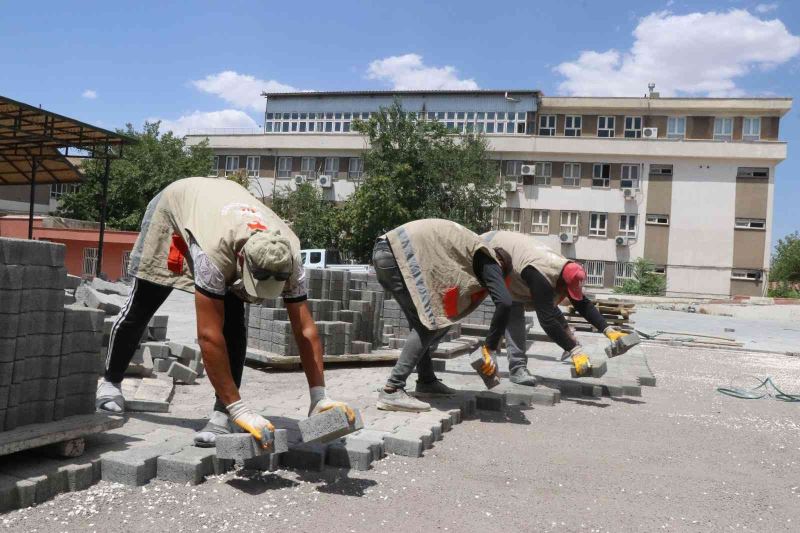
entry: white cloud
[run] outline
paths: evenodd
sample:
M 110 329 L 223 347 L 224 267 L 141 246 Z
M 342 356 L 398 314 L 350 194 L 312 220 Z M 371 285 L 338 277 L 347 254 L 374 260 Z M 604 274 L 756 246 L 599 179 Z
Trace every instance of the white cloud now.
M 264 99 L 261 95 L 262 91 L 271 92 L 297 92 L 297 88 L 272 80 L 262 80 L 250 75 L 242 74 L 232 71 L 223 71 L 215 74 L 211 74 L 200 80 L 195 80 L 191 82 L 194 87 L 204 92 L 213 94 L 241 109 L 249 108 L 258 111 L 263 111 L 265 105 Z
M 86 89 L 82 94 L 83 98 L 92 100 L 97 98 L 98 95 L 96 91 L 91 89 Z
M 457 71 L 454 66 L 434 67 L 424 65 L 422 57 L 416 54 L 406 54 L 399 56 L 393 56 L 371 62 L 367 71 L 367 78 L 389 82 L 394 90 L 437 89 L 477 89 L 478 85 L 474 79 L 460 79 L 457 75 Z
M 635 96 L 645 94 L 648 82 L 656 82 L 656 90 L 666 96 L 681 95 L 733 96 L 743 94 L 735 80 L 748 74 L 753 68 L 768 69 L 786 62 L 800 54 L 800 37 L 791 34 L 780 20 L 762 20 L 744 10 L 733 10 L 725 13 L 711 12 L 676 15 L 666 12 L 655 12 L 641 19 L 633 32 L 635 39 L 631 49 L 622 53 L 614 49 L 603 51 L 583 51 L 576 60 L 562 63 L 553 69 L 566 79 L 559 84 L 559 90 L 566 94 L 592 96 Z
M 226 110 L 207 112 L 195 111 L 189 114 L 181 116 L 175 120 L 152 118 L 147 120 L 150 122 L 161 121 L 160 132 L 164 133 L 171 130 L 176 136 L 183 136 L 190 132 L 201 130 L 206 130 L 221 128 L 258 128 L 258 125 L 252 118 L 242 111 L 233 109 L 224 109 Z
M 755 11 L 759 13 L 765 13 L 773 11 L 779 7 L 777 1 L 772 3 L 762 3 L 755 6 Z

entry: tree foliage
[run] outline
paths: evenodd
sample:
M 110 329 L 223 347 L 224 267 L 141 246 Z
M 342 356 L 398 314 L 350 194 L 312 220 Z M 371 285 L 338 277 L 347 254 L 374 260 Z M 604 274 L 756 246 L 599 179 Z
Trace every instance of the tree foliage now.
M 324 192 L 309 183 L 302 183 L 294 190 L 287 188 L 276 190 L 273 196 L 272 208 L 274 212 L 288 222 L 299 239 L 303 248 L 321 248 L 330 249 L 337 248 L 339 244 L 339 231 L 338 210 L 334 204 L 326 199 Z
M 364 170 L 367 177 L 343 207 L 341 221 L 345 247 L 363 262 L 367 260 L 376 236 L 412 220 L 424 218 L 443 218 L 455 221 L 477 232 L 490 230 L 492 212 L 502 201 L 502 193 L 497 181 L 497 164 L 488 158 L 487 143 L 483 137 L 470 135 L 450 135 L 444 125 L 436 121 L 423 120 L 414 113 L 406 113 L 396 100 L 390 107 L 383 108 L 366 122 L 354 121 L 353 129 L 363 134 L 369 142 L 369 147 L 364 154 Z
M 183 138 L 175 137 L 171 132 L 159 134 L 159 122 L 152 123 L 146 122 L 141 132 L 137 131 L 129 124 L 123 133 L 136 138 L 138 143 L 124 147 L 122 157 L 111 161 L 108 185 L 107 222 L 110 227 L 128 230 L 138 230 L 147 205 L 154 196 L 173 181 L 192 176 L 207 176 L 211 166 L 212 154 L 206 143 L 188 147 Z M 78 190 L 63 197 L 58 210 L 59 216 L 94 221 L 99 220 L 105 160 L 100 159 L 85 160 L 81 169 L 86 179 Z
M 653 264 L 649 261 L 643 258 L 637 258 L 634 263 L 633 278 L 625 281 L 623 285 L 614 289 L 616 293 L 637 295 L 656 296 L 664 295 L 666 288 L 666 280 L 665 276 L 655 273 Z
M 779 240 L 771 259 L 771 264 L 770 279 L 773 281 L 786 282 L 796 282 L 800 281 L 800 232 L 796 231 Z

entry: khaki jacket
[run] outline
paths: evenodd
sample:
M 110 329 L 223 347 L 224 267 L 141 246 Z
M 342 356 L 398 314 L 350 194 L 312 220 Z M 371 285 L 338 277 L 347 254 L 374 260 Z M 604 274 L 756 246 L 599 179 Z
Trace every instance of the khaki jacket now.
M 430 330 L 443 329 L 455 323 L 469 314 L 481 303 L 487 293 L 480 284 L 473 270 L 473 259 L 476 253 L 483 251 L 497 261 L 494 251 L 473 232 L 454 222 L 440 219 L 425 219 L 411 222 L 392 230 L 385 235 L 388 240 L 422 324 Z
M 158 194 L 149 204 L 142 222 L 141 231 L 132 251 L 129 269 L 133 276 L 156 284 L 193 292 L 194 286 L 188 246 L 190 234 L 221 273 L 229 287 L 240 277 L 237 261 L 237 255 L 253 231 L 266 228 L 277 229 L 289 239 L 296 264 L 300 264 L 300 244 L 298 238 L 278 216 L 254 197 L 243 187 L 229 180 L 213 178 L 194 177 L 175 181 Z
M 512 259 L 512 271 L 510 277 L 509 291 L 514 301 L 528 303 L 532 303 L 533 298 L 527 285 L 521 277 L 522 270 L 527 266 L 531 266 L 541 273 L 552 285 L 556 293 L 556 305 L 566 296 L 564 285 L 559 280 L 564 266 L 571 261 L 538 241 L 532 236 L 510 231 L 492 231 L 481 235 L 482 239 L 493 248 L 503 248 L 509 253 Z

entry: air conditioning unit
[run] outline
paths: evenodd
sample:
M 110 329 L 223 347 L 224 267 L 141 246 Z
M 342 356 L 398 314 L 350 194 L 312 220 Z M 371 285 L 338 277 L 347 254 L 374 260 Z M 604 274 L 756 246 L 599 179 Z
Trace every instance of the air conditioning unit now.
M 305 176 L 301 175 L 295 175 L 294 177 L 294 181 L 296 185 L 299 185 L 305 182 Z
M 517 190 L 517 183 L 518 182 L 509 180 L 504 182 L 504 190 L 507 192 L 516 192 Z
M 330 175 L 320 175 L 318 179 L 318 183 L 320 187 L 326 188 L 330 188 L 332 185 L 332 179 Z
M 521 174 L 525 176 L 531 176 L 535 175 L 535 165 L 521 165 Z
M 576 239 L 576 235 L 570 233 L 563 232 L 559 234 L 559 239 L 562 244 L 572 244 L 574 243 Z
M 633 189 L 631 188 L 625 188 L 621 191 L 623 191 L 623 195 L 625 199 L 633 198 L 635 193 Z
M 658 136 L 658 128 L 654 127 L 645 127 L 642 131 L 642 138 L 645 139 L 656 139 Z
M 617 246 L 629 246 L 632 239 L 630 237 L 626 236 L 617 236 L 615 240 Z

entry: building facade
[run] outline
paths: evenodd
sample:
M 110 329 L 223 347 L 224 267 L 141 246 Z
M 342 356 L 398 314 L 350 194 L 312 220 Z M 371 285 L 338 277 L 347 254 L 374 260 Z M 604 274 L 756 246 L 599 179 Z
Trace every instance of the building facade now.
M 352 120 L 365 119 L 398 97 L 404 109 L 426 120 L 438 120 L 453 132 L 482 133 L 488 140 L 492 157 L 498 161 L 498 179 L 507 193 L 504 204 L 497 214 L 497 226 L 532 234 L 566 256 L 583 262 L 589 276 L 587 285 L 598 291 L 612 289 L 631 277 L 633 261 L 640 256 L 651 260 L 667 278 L 667 295 L 763 295 L 769 266 L 775 168 L 786 156 L 786 143 L 779 141 L 779 120 L 792 107 L 790 98 L 659 98 L 656 92 L 642 98 L 548 97 L 532 91 L 443 91 L 309 93 L 271 94 L 267 99 L 263 132 L 241 134 L 221 131 L 191 132 L 189 143 L 208 139 L 215 155 L 213 176 L 244 172 L 253 179 L 254 192 L 268 200 L 276 189 L 314 180 L 334 202 L 346 199 L 364 177 L 362 153 L 367 146 L 364 137 L 352 131 Z

